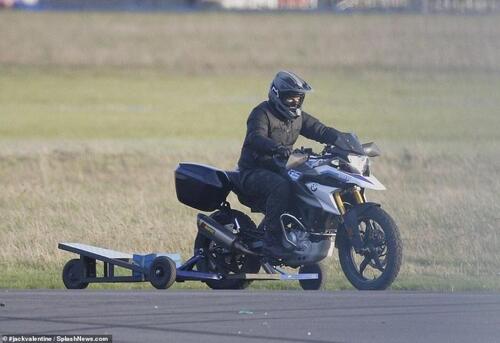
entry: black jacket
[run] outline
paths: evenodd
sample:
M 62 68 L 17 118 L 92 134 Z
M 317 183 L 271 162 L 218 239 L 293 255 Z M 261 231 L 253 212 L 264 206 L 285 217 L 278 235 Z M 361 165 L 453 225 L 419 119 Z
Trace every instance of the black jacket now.
M 301 135 L 321 143 L 334 144 L 337 138 L 339 131 L 326 126 L 312 116 L 305 112 L 299 117 L 293 120 L 289 120 L 285 119 L 277 113 L 269 102 L 264 101 L 252 110 L 247 121 L 247 131 L 238 165 L 240 170 L 244 170 L 256 168 L 270 168 L 272 157 L 272 152 L 278 145 L 283 145 L 291 149 L 298 138 Z

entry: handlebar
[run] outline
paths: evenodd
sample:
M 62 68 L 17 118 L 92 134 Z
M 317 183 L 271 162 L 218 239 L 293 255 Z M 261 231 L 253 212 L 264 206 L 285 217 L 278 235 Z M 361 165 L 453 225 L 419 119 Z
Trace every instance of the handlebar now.
M 328 144 L 324 146 L 324 147 L 321 153 L 316 153 L 310 148 L 306 148 L 302 147 L 299 149 L 294 150 L 294 152 L 306 154 L 310 157 L 314 157 L 327 158 L 339 156 L 340 157 L 347 158 L 347 155 L 352 152 L 338 147 L 333 145 Z M 369 143 L 361 144 L 364 154 L 369 157 L 375 157 L 380 156 L 381 152 L 377 145 L 373 142 Z
M 292 155 L 299 154 L 306 155 L 308 159 L 322 159 L 339 158 L 342 160 L 348 160 L 348 156 L 351 152 L 332 145 L 326 144 L 320 154 L 316 153 L 310 148 L 306 148 L 302 147 L 298 149 L 293 150 Z M 283 158 L 280 154 L 273 154 L 272 157 L 275 166 L 280 170 L 286 170 L 288 166 L 292 165 L 297 161 L 289 163 L 291 160 Z M 369 157 L 375 157 L 380 155 L 380 151 L 377 146 L 373 143 L 367 143 L 362 145 L 365 155 Z
M 334 157 L 334 155 L 341 155 L 345 154 L 345 151 L 331 145 L 325 145 L 321 153 L 317 153 L 312 150 L 312 148 L 307 148 L 301 147 L 300 149 L 296 149 L 292 152 L 295 153 L 299 153 L 308 155 L 308 157 L 319 158 L 327 158 Z

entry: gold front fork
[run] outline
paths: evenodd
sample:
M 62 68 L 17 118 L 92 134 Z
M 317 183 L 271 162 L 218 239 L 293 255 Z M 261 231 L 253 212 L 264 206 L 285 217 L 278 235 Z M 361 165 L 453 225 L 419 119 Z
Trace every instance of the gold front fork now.
M 358 204 L 361 204 L 365 202 L 365 198 L 364 198 L 363 194 L 361 194 L 360 188 L 356 186 L 354 188 L 353 186 L 352 192 L 355 199 Z
M 357 204 L 361 204 L 365 202 L 366 202 L 366 200 L 359 187 L 356 186 L 352 188 L 352 193 Z M 344 203 L 341 197 L 340 192 L 335 192 L 333 195 L 336 204 L 339 209 L 341 215 L 344 215 L 346 212 L 345 208 Z
M 334 195 L 333 196 L 336 204 L 339 209 L 341 215 L 344 215 L 346 211 L 344 206 L 343 201 L 340 195 L 340 192 L 336 192 L 332 194 Z

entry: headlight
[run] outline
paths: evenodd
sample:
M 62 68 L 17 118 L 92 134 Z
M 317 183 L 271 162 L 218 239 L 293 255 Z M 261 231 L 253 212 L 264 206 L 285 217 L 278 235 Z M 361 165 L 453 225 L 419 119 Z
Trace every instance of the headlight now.
M 348 156 L 349 166 L 354 170 L 361 174 L 365 172 L 368 167 L 369 161 L 367 156 L 362 156 L 350 154 Z

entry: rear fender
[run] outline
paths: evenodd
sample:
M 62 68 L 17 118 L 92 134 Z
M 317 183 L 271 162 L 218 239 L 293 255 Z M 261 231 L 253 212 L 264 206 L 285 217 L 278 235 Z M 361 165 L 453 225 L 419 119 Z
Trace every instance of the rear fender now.
M 335 243 L 335 247 L 338 247 L 339 236 L 346 236 L 349 240 L 357 253 L 363 248 L 363 245 L 359 230 L 358 223 L 358 218 L 364 213 L 370 209 L 374 207 L 380 207 L 380 204 L 371 202 L 365 202 L 367 203 L 358 204 L 350 209 L 342 216 L 343 222 L 340 228 L 340 232 L 336 236 Z

